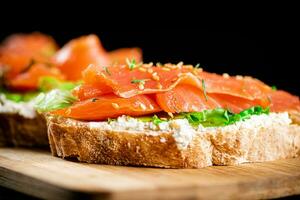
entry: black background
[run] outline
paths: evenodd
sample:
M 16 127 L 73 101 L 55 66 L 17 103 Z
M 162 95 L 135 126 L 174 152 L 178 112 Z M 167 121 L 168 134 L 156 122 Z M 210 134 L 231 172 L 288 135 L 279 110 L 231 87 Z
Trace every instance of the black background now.
M 300 94 L 299 63 L 299 32 L 287 29 L 279 29 L 265 30 L 257 29 L 228 31 L 220 30 L 221 31 L 213 30 L 185 29 L 181 28 L 173 29 L 163 29 L 151 28 L 143 30 L 138 29 L 132 30 L 129 26 L 128 30 L 123 28 L 119 30 L 109 31 L 103 31 L 96 29 L 88 29 L 62 30 L 36 29 L 26 29 L 10 31 L 1 31 L 0 36 L 1 40 L 11 33 L 18 32 L 25 32 L 40 31 L 53 36 L 61 46 L 69 40 L 79 36 L 94 33 L 99 36 L 105 48 L 108 50 L 124 47 L 136 46 L 142 48 L 145 62 L 171 62 L 176 63 L 180 61 L 189 64 L 195 64 L 200 63 L 205 70 L 218 73 L 222 73 L 226 72 L 232 75 L 250 75 L 260 79 L 270 85 L 276 85 L 278 89 L 283 89 L 298 95 Z

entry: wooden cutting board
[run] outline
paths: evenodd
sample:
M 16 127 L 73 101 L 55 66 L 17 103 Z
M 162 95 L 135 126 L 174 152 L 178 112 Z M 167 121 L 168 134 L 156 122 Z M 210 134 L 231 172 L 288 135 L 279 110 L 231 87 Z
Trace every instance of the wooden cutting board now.
M 0 185 L 41 198 L 54 199 L 72 199 L 77 198 L 98 199 L 251 199 L 272 198 L 300 194 L 300 159 L 293 159 L 262 163 L 251 164 L 247 164 L 236 166 L 216 166 L 199 169 L 169 169 L 147 168 L 129 167 L 86 164 L 67 161 L 51 156 L 49 152 L 38 150 L 30 150 L 10 148 L 0 148 Z

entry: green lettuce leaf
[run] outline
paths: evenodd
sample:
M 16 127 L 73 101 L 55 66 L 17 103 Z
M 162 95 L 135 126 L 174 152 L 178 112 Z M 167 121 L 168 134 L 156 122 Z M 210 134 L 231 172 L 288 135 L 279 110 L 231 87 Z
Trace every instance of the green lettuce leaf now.
M 4 95 L 6 99 L 16 102 L 21 102 L 23 98 L 23 95 L 21 94 L 15 93 L 3 92 Z
M 203 125 L 204 127 L 215 126 L 221 126 L 226 124 L 230 119 L 232 115 L 228 110 L 221 109 L 217 108 L 219 109 L 209 110 L 205 110 L 201 112 L 182 113 L 182 114 L 177 117 L 180 118 L 186 118 L 189 122 L 190 124 L 194 126 Z
M 66 90 L 64 90 L 54 89 L 47 93 L 40 93 L 34 100 L 34 107 L 40 112 L 46 112 L 59 109 L 65 108 L 71 106 L 76 100 L 77 102 L 77 98 L 72 95 L 70 91 Z
M 228 125 L 244 120 L 249 119 L 252 115 L 269 114 L 269 108 L 263 108 L 260 106 L 255 106 L 248 109 L 246 109 L 237 114 L 233 113 L 228 110 L 220 108 L 215 109 L 211 110 L 205 110 L 201 112 L 180 113 L 179 115 L 175 115 L 175 119 L 187 119 L 192 126 L 199 126 L 200 124 L 205 127 L 213 127 L 224 126 Z M 151 118 L 151 116 L 139 117 L 137 119 L 143 122 L 152 122 L 156 125 L 157 125 L 163 122 L 170 120 L 170 118 L 166 120 L 160 118 L 156 115 L 152 116 Z
M 255 106 L 248 109 L 244 110 L 239 113 L 235 114 L 230 112 L 230 111 L 220 108 L 212 110 L 205 110 L 201 112 L 199 112 L 183 113 L 176 117 L 177 118 L 186 118 L 189 122 L 191 125 L 196 126 L 200 125 L 200 124 L 205 127 L 209 127 L 224 126 L 240 121 L 247 119 L 248 119 L 253 115 L 268 114 L 269 112 L 269 108 L 263 108 L 260 106 Z
M 27 102 L 31 100 L 37 96 L 38 94 L 38 92 L 25 92 L 27 93 L 13 92 L 9 91 L 3 88 L 0 88 L 0 94 L 3 94 L 4 95 L 6 99 L 16 102 L 16 103 L 21 102 Z

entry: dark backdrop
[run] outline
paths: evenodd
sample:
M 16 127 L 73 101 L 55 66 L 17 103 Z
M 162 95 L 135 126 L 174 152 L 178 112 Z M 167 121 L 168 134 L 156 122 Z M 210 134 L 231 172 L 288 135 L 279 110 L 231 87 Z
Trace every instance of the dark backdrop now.
M 189 30 L 175 29 L 154 29 L 135 31 L 126 31 L 122 30 L 116 31 L 100 31 L 91 29 L 87 30 L 60 31 L 58 30 L 36 30 L 52 35 L 61 46 L 70 39 L 86 34 L 93 33 L 98 35 L 106 49 L 110 50 L 122 47 L 137 46 L 143 48 L 144 58 L 145 62 L 175 62 L 183 61 L 189 64 L 195 64 L 200 63 L 205 70 L 213 72 L 222 73 L 226 72 L 233 75 L 250 75 L 258 78 L 270 85 L 275 85 L 280 89 L 284 89 L 296 94 L 300 95 L 299 62 L 299 42 L 298 33 L 291 30 L 281 30 L 263 31 L 259 30 L 221 31 L 199 30 L 187 29 Z M 0 36 L 1 41 L 6 36 L 14 32 L 29 32 L 35 30 L 19 30 L 15 31 L 1 31 Z

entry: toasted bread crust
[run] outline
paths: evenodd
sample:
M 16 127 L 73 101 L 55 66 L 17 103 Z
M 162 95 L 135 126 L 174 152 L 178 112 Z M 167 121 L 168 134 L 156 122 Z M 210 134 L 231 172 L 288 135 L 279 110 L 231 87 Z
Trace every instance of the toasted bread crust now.
M 183 150 L 178 149 L 175 141 L 170 132 L 165 132 L 158 135 L 151 135 L 146 132 L 142 133 L 125 131 L 111 131 L 95 129 L 89 127 L 86 122 L 82 122 L 74 120 L 72 124 L 68 123 L 68 119 L 60 117 L 48 116 L 48 125 L 50 145 L 53 155 L 65 158 L 74 158 L 81 162 L 96 163 L 115 165 L 119 165 L 148 166 L 170 168 L 199 168 L 212 165 L 211 156 L 211 147 L 208 138 L 201 136 L 195 137 L 191 144 L 187 149 Z M 160 142 L 163 137 L 166 142 Z
M 220 131 L 213 135 L 212 135 L 211 139 L 213 146 L 213 152 L 212 157 L 214 165 L 234 165 L 249 162 L 261 162 L 296 157 L 300 155 L 300 126 L 296 125 L 283 126 L 274 124 L 272 127 L 268 127 L 262 128 L 257 131 L 246 130 L 230 131 L 231 132 Z
M 11 146 L 36 147 L 48 147 L 47 128 L 45 118 L 41 115 L 37 115 L 37 117 L 32 119 L 24 117 L 16 113 L 11 114 L 5 113 L 0 113 L 0 146 Z
M 300 126 L 296 125 L 288 125 L 284 126 L 275 124 L 268 127 L 262 127 L 258 131 L 250 130 L 222 131 L 202 133 L 197 133 L 189 145 L 187 149 L 178 149 L 171 132 L 165 132 L 158 135 L 151 135 L 146 132 L 112 131 L 104 130 L 97 128 L 91 128 L 87 122 L 79 121 L 51 115 L 47 116 L 48 126 L 48 134 L 53 155 L 64 158 L 74 158 L 81 162 L 96 163 L 115 165 L 126 165 L 149 166 L 169 168 L 199 168 L 212 165 L 234 165 L 247 162 L 257 162 L 296 157 L 300 155 Z M 166 142 L 161 142 L 161 138 L 165 138 Z

